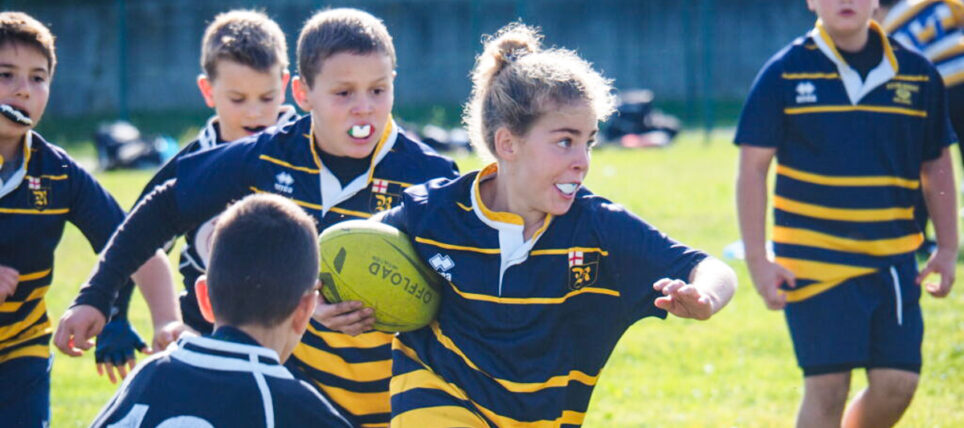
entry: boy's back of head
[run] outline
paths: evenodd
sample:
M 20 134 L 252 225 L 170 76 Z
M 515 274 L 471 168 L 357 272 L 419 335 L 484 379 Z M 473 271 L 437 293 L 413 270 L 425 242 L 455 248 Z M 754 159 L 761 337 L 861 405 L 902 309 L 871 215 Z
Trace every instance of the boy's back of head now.
M 210 80 L 216 79 L 218 61 L 229 60 L 261 72 L 268 72 L 278 64 L 283 73 L 289 65 L 285 35 L 277 23 L 261 12 L 249 10 L 233 10 L 216 16 L 205 32 L 202 40 L 201 67 Z
M 214 234 L 210 262 L 207 272 L 209 294 L 215 318 L 220 325 L 274 327 L 291 315 L 302 297 L 316 285 L 320 260 L 317 245 L 317 231 L 312 218 L 292 202 L 280 196 L 260 194 L 246 197 L 226 210 L 219 218 Z
M 0 48 L 12 43 L 33 48 L 45 56 L 48 62 L 49 74 L 52 75 L 56 65 L 55 38 L 48 28 L 32 17 L 22 12 L 1 12 L 0 17 Z
M 308 86 L 312 86 L 326 59 L 338 53 L 346 52 L 358 55 L 366 55 L 372 53 L 382 53 L 390 57 L 393 69 L 396 65 L 396 56 L 392 39 L 387 29 L 381 20 L 364 11 L 348 8 L 338 8 L 318 12 L 305 23 L 299 36 L 297 48 L 298 73 Z

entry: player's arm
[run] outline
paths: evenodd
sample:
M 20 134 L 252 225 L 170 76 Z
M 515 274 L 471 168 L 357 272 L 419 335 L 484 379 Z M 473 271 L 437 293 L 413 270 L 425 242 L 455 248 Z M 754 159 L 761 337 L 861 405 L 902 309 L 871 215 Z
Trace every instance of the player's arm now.
M 665 278 L 654 283 L 653 288 L 664 295 L 655 300 L 654 305 L 678 317 L 706 320 L 723 308 L 731 300 L 737 285 L 736 275 L 730 267 L 721 261 L 712 257 L 707 257 L 693 268 L 687 282 Z
M 179 332 L 183 324 L 174 321 L 182 320 L 179 314 L 175 320 L 171 315 L 180 312 L 176 300 L 171 307 L 165 301 L 167 292 L 150 286 L 142 287 L 142 293 L 150 308 L 156 309 L 151 311 L 155 335 L 153 348 L 147 347 L 129 321 L 128 312 L 135 284 L 129 280 L 120 289 L 111 310 L 111 316 L 96 340 L 95 360 L 99 374 L 106 374 L 113 384 L 120 378 L 126 377 L 127 368 L 132 368 L 136 361 L 134 350 L 151 353 L 155 349 L 163 349 L 172 337 L 171 332 Z M 198 146 L 196 142 L 186 146 L 174 157 L 166 162 L 155 174 L 144 187 L 134 206 L 146 197 L 153 189 L 176 176 L 176 160 L 196 150 Z M 146 277 L 136 284 L 150 284 L 152 274 L 145 273 Z M 174 240 L 165 243 L 164 251 L 169 251 Z M 171 289 L 170 293 L 176 298 L 176 291 Z M 166 257 L 162 252 L 161 257 Z
M 934 226 L 938 246 L 937 250 L 931 257 L 917 278 L 918 285 L 931 273 L 936 273 L 940 275 L 940 281 L 927 283 L 926 290 L 936 297 L 946 297 L 950 292 L 955 279 L 955 272 L 958 250 L 957 204 L 952 159 L 948 148 L 944 146 L 938 159 L 923 162 L 921 170 L 921 182 L 924 198 Z
M 197 150 L 198 145 L 195 142 L 186 146 L 174 157 L 168 160 L 154 175 L 144 187 L 132 207 L 135 206 L 157 187 L 172 179 L 176 178 L 176 163 L 178 159 Z M 126 320 L 130 301 L 133 293 L 134 283 L 126 283 L 119 292 L 112 311 L 111 323 L 115 317 L 119 317 Z M 170 251 L 173 241 L 169 241 L 163 248 L 166 251 Z
M 62 352 L 76 356 L 92 346 L 90 339 L 99 333 L 109 315 L 112 302 L 119 288 L 153 256 L 167 264 L 167 257 L 158 257 L 157 251 L 165 242 L 187 230 L 188 223 L 180 221 L 174 191 L 176 180 L 172 180 L 156 189 L 135 208 L 116 231 L 103 251 L 91 277 L 71 306 L 61 319 L 54 337 L 54 343 Z M 168 271 L 166 285 L 154 284 L 148 286 L 148 290 L 168 289 L 173 297 L 173 282 Z M 170 301 L 162 304 L 159 308 L 151 308 L 152 312 L 159 309 L 162 317 L 171 315 L 172 310 L 164 308 L 166 304 L 176 305 L 176 300 L 171 297 Z M 140 276 L 156 275 L 156 269 L 149 266 L 147 271 Z
M 775 310 L 782 309 L 786 304 L 786 295 L 778 290 L 783 282 L 795 287 L 795 279 L 792 273 L 770 259 L 765 247 L 766 236 L 767 184 L 768 171 L 776 150 L 775 148 L 741 145 L 736 187 L 737 211 L 740 230 L 744 246 L 746 262 L 754 285 L 768 307 Z

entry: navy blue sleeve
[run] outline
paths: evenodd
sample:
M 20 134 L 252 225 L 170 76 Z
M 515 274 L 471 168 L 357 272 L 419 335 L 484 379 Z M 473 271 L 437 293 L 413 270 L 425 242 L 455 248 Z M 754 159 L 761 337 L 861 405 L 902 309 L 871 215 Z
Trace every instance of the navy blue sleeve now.
M 251 142 L 246 144 L 238 143 L 217 147 L 188 156 L 177 162 L 176 178 L 156 188 L 136 206 L 112 238 L 100 259 L 88 284 L 83 287 L 73 305 L 87 304 L 93 306 L 109 317 L 109 308 L 122 283 L 122 279 L 130 276 L 159 248 L 167 242 L 191 229 L 224 210 L 230 202 L 250 192 L 246 166 L 251 164 L 251 158 L 257 159 L 256 145 Z
M 783 89 L 782 84 L 782 64 L 778 59 L 783 55 L 778 54 L 763 67 L 755 80 L 742 110 L 734 139 L 734 144 L 774 148 L 783 140 L 785 134 Z
M 414 235 L 413 231 L 417 232 L 416 227 L 412 222 L 421 217 L 417 214 L 413 213 L 425 204 L 427 197 L 427 191 L 426 184 L 409 187 L 403 194 L 402 202 L 397 206 L 387 211 L 378 214 L 377 220 L 394 227 L 407 234 L 412 240 Z
M 958 141 L 959 136 L 955 135 L 952 125 L 950 121 L 947 92 L 941 77 L 934 68 L 930 67 L 929 73 L 928 98 L 924 101 L 927 114 L 927 122 L 924 140 L 922 146 L 922 158 L 925 162 L 939 158 L 944 148 Z
M 167 181 L 176 177 L 177 163 L 180 159 L 197 151 L 200 146 L 197 141 L 193 141 L 180 150 L 177 154 L 166 162 L 155 174 L 144 187 L 140 195 L 131 208 L 143 199 L 156 187 L 163 184 Z
M 68 175 L 71 180 L 72 201 L 67 219 L 76 226 L 83 233 L 95 252 L 99 252 L 103 249 L 111 235 L 124 219 L 125 215 L 120 206 L 108 192 L 84 169 L 71 161 L 68 161 Z
M 99 310 L 106 318 L 110 318 L 110 307 L 118 291 L 127 279 L 167 241 L 189 229 L 192 223 L 181 219 L 175 202 L 174 191 L 176 180 L 171 180 L 157 188 L 138 204 L 116 232 L 102 253 L 90 279 L 81 289 L 72 306 L 89 305 Z
M 95 252 L 100 252 L 106 245 L 110 237 L 124 219 L 125 214 L 113 197 L 85 170 L 72 162 L 68 162 L 69 171 L 67 176 L 71 177 L 72 195 L 71 209 L 68 214 L 68 220 L 75 224 L 88 240 Z M 121 298 L 117 299 L 118 305 L 112 312 L 126 317 L 130 299 L 134 286 L 133 281 L 128 277 L 123 279 Z M 108 319 L 114 314 L 108 314 Z
M 142 200 L 155 188 L 176 177 L 177 165 L 177 161 L 185 156 L 197 151 L 199 145 L 197 141 L 193 141 L 178 152 L 174 157 L 170 159 L 161 167 L 144 187 L 140 195 L 132 207 L 138 204 Z M 119 317 L 126 318 L 135 283 L 131 281 L 120 289 L 114 304 L 113 312 L 115 317 Z M 163 249 L 169 252 L 171 247 L 173 247 L 173 240 L 167 242 L 163 245 Z
M 224 210 L 232 202 L 252 192 L 251 188 L 253 184 L 251 171 L 259 161 L 261 144 L 272 144 L 267 135 L 262 134 L 266 140 L 247 139 L 201 151 L 187 156 L 177 162 L 176 171 L 177 181 L 176 192 L 177 204 L 183 217 L 198 220 L 198 225 Z
M 686 246 L 670 238 L 634 214 L 627 211 L 618 204 L 602 204 L 595 222 L 597 230 L 601 236 L 609 255 L 610 267 L 614 280 L 613 286 L 619 290 L 627 323 L 632 323 L 644 317 L 653 316 L 666 317 L 665 311 L 656 307 L 653 302 L 661 295 L 653 289 L 653 283 L 662 278 L 680 279 L 687 282 L 693 268 L 708 256 L 704 253 Z

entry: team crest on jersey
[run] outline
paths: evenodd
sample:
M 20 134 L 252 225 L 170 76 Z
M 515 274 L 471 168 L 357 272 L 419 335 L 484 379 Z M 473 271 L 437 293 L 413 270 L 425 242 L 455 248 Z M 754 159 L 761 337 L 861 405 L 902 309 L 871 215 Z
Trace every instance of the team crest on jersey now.
M 569 281 L 569 288 L 573 290 L 578 290 L 584 287 L 594 284 L 598 276 L 599 266 L 598 253 L 594 252 L 587 252 L 575 250 L 568 251 Z
M 429 263 L 432 267 L 437 272 L 448 281 L 452 281 L 452 274 L 448 271 L 455 267 L 455 263 L 448 255 L 444 255 L 440 253 L 437 253 L 429 259 Z
M 798 104 L 813 103 L 817 102 L 816 88 L 814 84 L 810 81 L 804 81 L 797 84 L 796 89 L 797 96 L 796 97 L 796 103 Z
M 401 185 L 387 180 L 379 179 L 373 179 L 371 183 L 371 198 L 370 209 L 374 212 L 378 212 L 390 209 L 400 201 Z
M 918 84 L 902 82 L 891 82 L 887 84 L 886 89 L 894 91 L 894 95 L 893 102 L 898 104 L 907 105 L 913 105 L 913 95 L 917 93 L 920 89 Z
M 274 186 L 274 189 L 279 192 L 289 194 L 293 193 L 294 178 L 287 172 L 283 171 L 276 175 L 276 182 Z
M 31 193 L 31 197 L 34 208 L 41 211 L 47 208 L 49 204 L 49 186 L 45 185 L 41 177 L 35 177 L 27 176 L 28 188 Z

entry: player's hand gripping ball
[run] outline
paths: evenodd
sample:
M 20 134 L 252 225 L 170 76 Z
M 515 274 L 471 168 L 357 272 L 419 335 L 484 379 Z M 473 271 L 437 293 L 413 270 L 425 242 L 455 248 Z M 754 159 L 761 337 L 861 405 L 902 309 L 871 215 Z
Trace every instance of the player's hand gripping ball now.
M 424 326 L 433 320 L 437 312 L 441 295 L 441 278 L 419 258 L 408 237 L 394 227 L 373 221 L 353 220 L 339 223 L 326 229 L 319 238 L 321 260 L 320 267 L 320 278 L 323 283 L 322 294 L 329 303 L 357 300 L 374 309 L 375 329 L 387 332 L 401 332 L 414 330 Z

